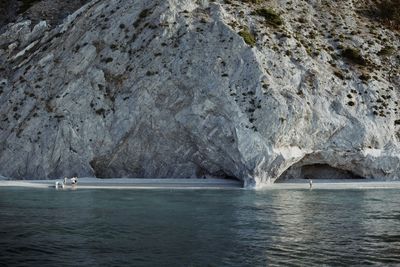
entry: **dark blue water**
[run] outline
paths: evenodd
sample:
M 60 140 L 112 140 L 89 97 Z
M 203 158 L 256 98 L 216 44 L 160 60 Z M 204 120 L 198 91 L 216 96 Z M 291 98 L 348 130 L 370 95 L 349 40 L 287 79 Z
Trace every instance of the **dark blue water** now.
M 0 265 L 9 266 L 274 266 L 364 266 L 368 265 L 389 266 L 400 266 L 400 190 L 275 190 L 260 192 L 240 190 L 184 190 L 180 191 L 162 190 L 87 190 L 63 191 L 32 189 L 8 189 L 0 189 Z

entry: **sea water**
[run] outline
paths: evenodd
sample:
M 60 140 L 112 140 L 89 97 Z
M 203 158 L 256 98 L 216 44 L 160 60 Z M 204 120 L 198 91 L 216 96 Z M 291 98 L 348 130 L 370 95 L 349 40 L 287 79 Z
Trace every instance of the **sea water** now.
M 237 190 L 67 190 L 0 188 L 0 265 L 5 266 L 275 266 L 363 266 L 367 265 L 400 266 L 400 190 L 279 190 L 259 191 Z

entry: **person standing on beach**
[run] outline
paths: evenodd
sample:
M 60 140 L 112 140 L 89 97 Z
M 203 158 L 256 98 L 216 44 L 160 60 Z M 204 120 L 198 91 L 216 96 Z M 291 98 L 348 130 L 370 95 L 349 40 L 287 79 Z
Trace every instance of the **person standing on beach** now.
M 310 178 L 309 183 L 310 189 L 312 189 L 312 180 Z
M 73 185 L 77 184 L 77 177 L 72 177 L 71 180 L 71 184 Z
M 67 179 L 69 178 L 65 177 L 64 178 L 63 184 L 66 185 L 67 183 Z

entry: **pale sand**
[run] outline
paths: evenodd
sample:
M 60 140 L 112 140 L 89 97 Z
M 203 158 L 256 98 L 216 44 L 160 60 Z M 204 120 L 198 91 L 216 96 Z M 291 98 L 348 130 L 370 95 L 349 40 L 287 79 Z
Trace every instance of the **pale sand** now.
M 110 179 L 85 178 L 78 178 L 78 185 L 72 185 L 69 179 L 65 188 L 66 189 L 144 189 L 239 189 L 243 187 L 242 182 L 224 179 L 145 179 L 122 178 Z M 10 180 L 0 181 L 0 187 L 18 187 L 41 188 L 54 188 L 57 180 L 61 184 L 63 180 L 61 178 L 56 180 L 25 180 L 21 181 L 17 180 Z
M 233 180 L 219 179 L 146 179 L 123 178 L 109 179 L 87 178 L 78 178 L 78 185 L 72 186 L 69 180 L 65 189 L 240 189 L 244 186 L 241 182 Z M 312 190 L 327 189 L 400 189 L 400 181 L 366 180 L 349 180 L 345 179 L 341 180 L 338 179 L 334 180 L 313 180 Z M 17 187 L 40 188 L 54 188 L 57 180 L 61 186 L 62 179 L 56 180 L 0 180 L 0 187 Z M 293 179 L 289 182 L 283 183 L 268 184 L 258 189 L 260 190 L 283 189 L 310 189 L 308 180 L 302 179 Z
M 318 180 L 312 180 L 312 190 L 325 189 L 400 189 L 400 181 L 371 180 L 357 179 L 322 179 Z M 309 180 L 305 179 L 291 179 L 290 182 L 282 183 L 277 183 L 269 185 L 266 185 L 259 189 L 263 190 L 268 189 L 310 189 Z

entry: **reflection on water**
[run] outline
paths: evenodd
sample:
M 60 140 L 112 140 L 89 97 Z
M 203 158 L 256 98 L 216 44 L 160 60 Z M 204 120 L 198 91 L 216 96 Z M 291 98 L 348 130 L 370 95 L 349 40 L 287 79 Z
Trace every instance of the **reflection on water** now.
M 18 189 L 0 189 L 0 262 L 5 265 L 40 266 L 75 266 L 79 265 L 102 266 L 250 266 L 281 265 L 285 266 L 358 265 L 400 265 L 400 199 L 398 190 L 288 190 L 254 191 L 236 190 L 228 191 L 186 190 L 182 191 L 166 190 L 143 191 L 137 190 L 87 190 L 65 191 Z

